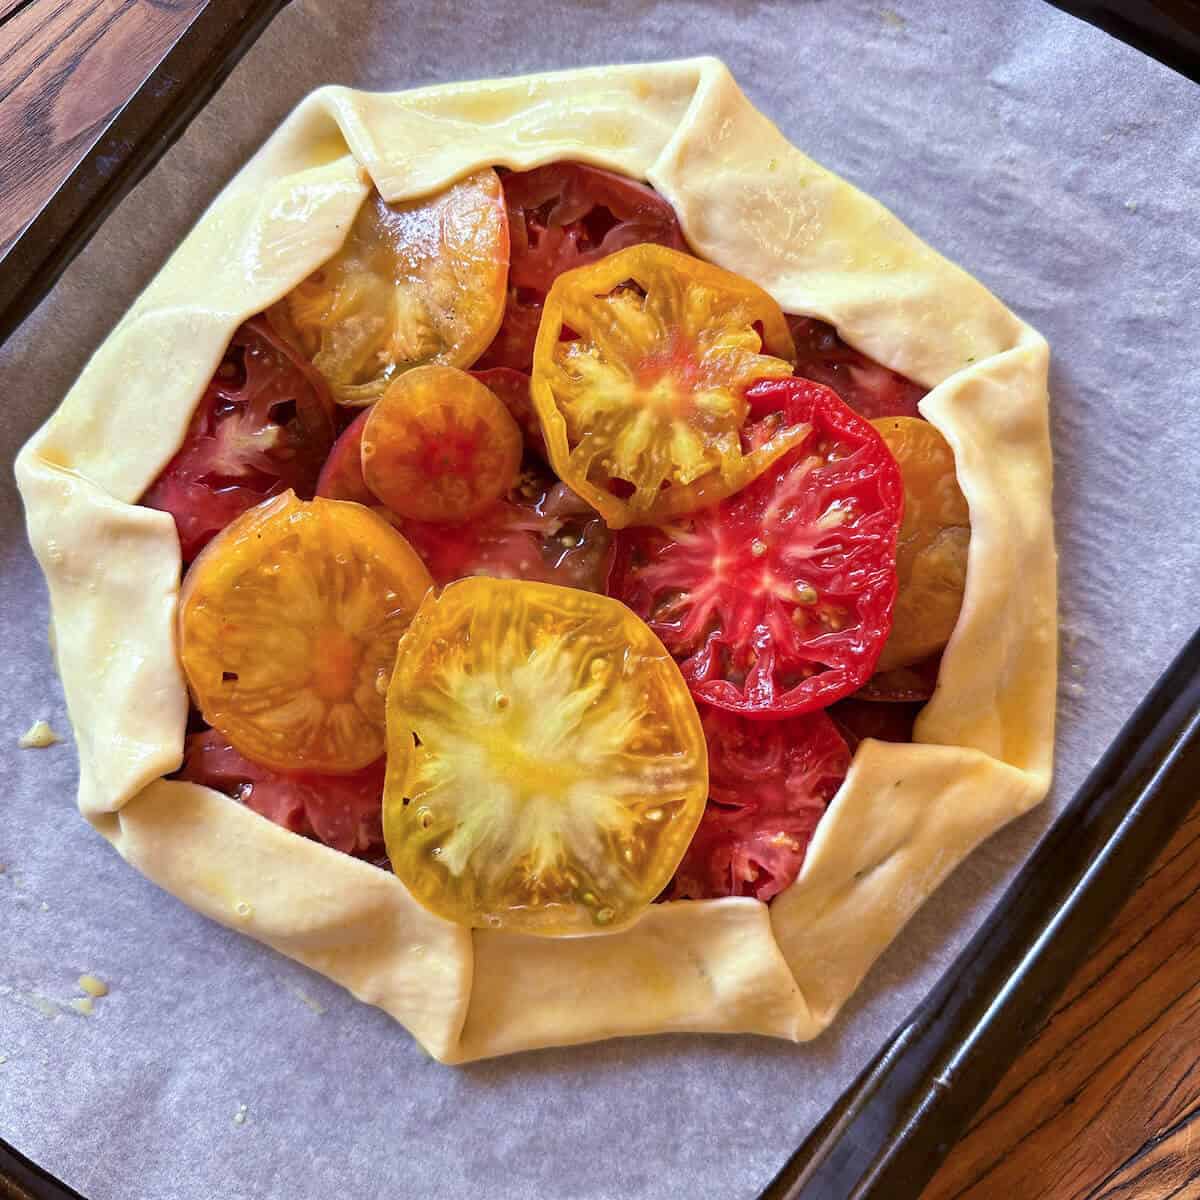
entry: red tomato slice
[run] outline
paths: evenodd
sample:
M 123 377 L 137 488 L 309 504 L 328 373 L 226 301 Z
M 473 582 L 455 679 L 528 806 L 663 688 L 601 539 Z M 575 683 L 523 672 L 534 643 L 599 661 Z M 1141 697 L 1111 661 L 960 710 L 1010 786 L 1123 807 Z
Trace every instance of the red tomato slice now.
M 628 246 L 651 242 L 688 252 L 674 210 L 648 186 L 618 174 L 579 163 L 564 162 L 501 176 L 510 231 L 510 260 L 507 303 L 500 330 L 476 365 L 481 368 L 505 366 L 529 372 L 543 303 L 552 283 L 563 272 L 589 263 Z
M 413 521 L 382 510 L 416 550 L 438 586 L 473 575 L 532 580 L 603 593 L 610 560 L 611 536 L 601 516 L 548 472 L 529 468 L 509 495 L 470 523 L 453 524 Z M 380 505 L 363 481 L 360 452 L 362 431 L 368 414 L 364 412 L 341 434 L 321 474 L 316 494 L 333 499 L 350 500 L 372 507 Z M 504 391 L 496 390 L 501 399 L 508 399 Z M 499 371 L 478 374 L 497 375 Z
M 218 369 L 200 399 L 181 448 L 142 497 L 141 504 L 171 513 L 176 521 L 184 563 L 191 561 L 215 534 L 248 509 L 290 488 L 303 498 L 310 498 L 335 434 L 332 399 L 321 376 L 270 329 L 265 320 L 257 316 L 238 327 Z
M 461 526 L 401 520 L 396 525 L 424 561 L 438 586 L 471 575 L 549 583 L 603 593 L 609 565 L 611 534 L 598 514 L 561 482 L 535 471 L 527 471 L 511 495 L 474 521 Z
M 644 618 L 678 660 L 697 700 L 753 717 L 777 718 L 821 708 L 859 688 L 870 676 L 890 629 L 897 586 L 895 551 L 904 498 L 899 468 L 875 428 L 844 405 L 830 389 L 804 379 L 760 381 L 745 393 L 752 406 L 787 407 L 787 420 L 811 425 L 808 436 L 741 491 L 714 506 L 660 528 L 638 527 L 619 532 L 609 590 Z
M 919 703 L 876 703 L 852 697 L 834 704 L 826 711 L 845 739 L 851 751 L 856 750 L 861 741 L 867 738 L 899 743 L 912 742 L 914 723 L 923 705 Z
M 530 388 L 530 376 L 525 372 L 505 367 L 497 367 L 483 370 L 474 370 L 469 373 L 493 392 L 504 404 L 521 430 L 527 449 L 534 451 L 545 461 L 548 457 L 539 419 L 533 404 Z
M 813 831 L 849 769 L 851 755 L 845 741 L 824 712 L 815 712 L 771 722 L 759 722 L 713 709 L 702 709 L 701 715 L 709 752 L 709 799 L 704 815 L 664 899 L 699 899 L 726 896 L 753 896 L 765 902 L 789 887 L 799 874 Z
M 834 327 L 816 319 L 788 315 L 788 322 L 796 347 L 796 375 L 829 386 L 851 407 L 868 419 L 891 416 L 920 417 L 917 405 L 926 393 L 923 388 L 854 349 L 842 340 Z
M 287 773 L 256 764 L 242 756 L 219 731 L 212 729 L 187 737 L 184 763 L 176 778 L 221 790 L 277 824 L 343 852 L 383 862 L 382 800 L 385 772 L 383 759 L 353 774 Z

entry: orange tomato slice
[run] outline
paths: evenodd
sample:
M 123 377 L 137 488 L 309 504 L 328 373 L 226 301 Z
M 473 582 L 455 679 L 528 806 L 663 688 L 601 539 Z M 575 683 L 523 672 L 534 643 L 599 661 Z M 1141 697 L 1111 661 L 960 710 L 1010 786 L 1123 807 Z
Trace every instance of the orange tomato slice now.
M 617 601 L 590 593 L 541 583 L 475 578 L 453 583 L 423 604 L 400 645 L 388 696 L 388 762 L 384 802 L 384 833 L 393 869 L 424 907 L 459 924 L 550 936 L 601 932 L 628 924 L 659 894 L 672 876 L 703 814 L 708 782 L 706 747 L 698 713 L 677 667 L 648 627 Z
M 432 582 L 424 565 L 402 536 L 372 511 L 353 503 L 319 499 L 303 503 L 290 490 L 246 512 L 217 535 L 188 571 L 181 593 L 179 611 L 180 657 L 191 691 L 205 719 L 248 759 L 275 769 L 349 773 L 376 761 L 385 751 L 385 693 L 397 642 Z
M 466 372 L 451 367 L 427 366 L 414 369 L 393 382 L 369 413 L 362 434 L 361 457 L 364 482 L 373 494 L 394 513 L 417 520 L 458 523 L 479 515 L 514 487 L 520 471 L 523 448 L 522 432 L 504 404 L 493 392 Z
M 499 176 L 489 167 L 431 197 L 403 204 L 388 204 L 375 192 L 364 203 L 340 251 L 270 310 L 272 321 L 294 340 L 328 381 L 335 398 L 342 404 L 361 405 L 376 400 L 393 377 L 425 362 L 467 367 L 487 348 L 503 319 L 509 255 L 508 226 Z
M 904 515 L 897 542 L 898 593 L 893 612 L 893 627 L 876 666 L 879 673 L 916 664 L 943 649 L 953 631 L 961 608 L 965 587 L 970 536 L 969 508 L 957 481 L 953 451 L 939 431 L 927 421 L 911 417 L 887 417 L 872 421 L 899 465 L 904 488 Z
M 752 424 L 743 391 L 754 380 L 792 375 L 793 345 L 784 315 L 772 298 L 751 282 L 685 254 L 653 244 L 634 246 L 558 277 L 545 302 L 534 355 L 532 392 L 552 464 L 562 479 L 601 513 L 612 528 L 655 523 L 718 501 L 740 489 L 809 432 L 790 428 L 778 413 Z

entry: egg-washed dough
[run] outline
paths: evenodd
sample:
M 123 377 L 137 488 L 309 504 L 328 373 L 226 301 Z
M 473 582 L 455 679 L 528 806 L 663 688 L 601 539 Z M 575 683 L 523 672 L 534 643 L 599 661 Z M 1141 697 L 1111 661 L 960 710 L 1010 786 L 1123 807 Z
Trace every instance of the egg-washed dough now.
M 21 452 L 17 468 L 32 544 L 48 580 L 61 674 L 80 752 L 79 808 L 131 864 L 190 905 L 312 967 L 394 1016 L 440 1061 L 459 1062 L 530 1048 L 665 1031 L 753 1032 L 804 1041 L 823 1030 L 915 909 L 980 841 L 1045 796 L 1051 771 L 1056 673 L 1056 601 L 1045 341 L 972 278 L 927 247 L 884 208 L 800 153 L 746 100 L 721 62 L 708 58 L 663 64 L 594 69 L 377 95 L 328 86 L 310 95 L 222 193 L 92 359 L 56 413 Z M 488 163 L 521 169 L 573 158 L 647 180 L 671 203 L 700 255 L 763 286 L 785 310 L 828 320 L 853 347 L 931 389 L 920 408 L 952 444 L 972 524 L 965 602 L 932 699 L 921 712 L 913 745 L 865 741 L 814 837 L 798 881 L 769 906 L 744 898 L 657 904 L 625 932 L 565 940 L 461 929 L 424 911 L 394 876 L 281 829 L 213 790 L 161 778 L 181 765 L 188 701 L 173 642 L 181 555 L 171 516 L 135 504 L 182 442 L 192 411 L 238 323 L 282 297 L 338 248 L 372 182 L 390 202 L 434 192 Z

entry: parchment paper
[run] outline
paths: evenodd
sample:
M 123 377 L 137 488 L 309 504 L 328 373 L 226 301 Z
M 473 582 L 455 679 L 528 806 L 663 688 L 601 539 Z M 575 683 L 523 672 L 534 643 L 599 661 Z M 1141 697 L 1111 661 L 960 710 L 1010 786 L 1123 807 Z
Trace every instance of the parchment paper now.
M 1065 642 L 1057 782 L 1050 803 L 987 843 L 927 904 L 826 1037 L 807 1047 L 751 1038 L 665 1037 L 530 1054 L 455 1070 L 434 1065 L 390 1019 L 274 953 L 206 921 L 135 874 L 75 812 L 73 746 L 18 752 L 16 739 L 37 716 L 69 731 L 45 638 L 47 606 L 6 469 L 0 501 L 4 652 L 0 659 L 0 1056 L 0 1135 L 94 1200 L 355 1195 L 648 1200 L 691 1195 L 752 1198 L 948 963 L 1198 618 L 1197 478 L 1200 304 L 1200 90 L 1181 77 L 1039 1 L 911 0 L 771 3 L 766 0 L 597 0 L 576 4 L 306 0 L 279 17 L 175 148 L 108 221 L 57 288 L 0 355 L 0 417 L 5 461 L 56 405 L 87 358 L 219 188 L 301 96 L 324 81 L 384 90 L 568 66 L 716 53 L 795 144 L 888 204 L 924 238 L 979 277 L 1050 339 Z M 112 988 L 86 1017 L 71 1006 L 81 972 L 94 972 Z

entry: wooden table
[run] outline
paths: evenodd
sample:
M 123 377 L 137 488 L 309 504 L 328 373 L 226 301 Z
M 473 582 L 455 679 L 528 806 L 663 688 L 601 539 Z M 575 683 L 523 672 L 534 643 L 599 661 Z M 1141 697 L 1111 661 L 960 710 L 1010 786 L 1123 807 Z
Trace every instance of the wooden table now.
M 1052 1017 L 1003 1080 L 985 1108 L 924 1195 L 929 1200 L 1200 1200 L 1200 915 L 1200 809 L 1187 821 L 1125 908 L 1118 922 L 1069 986 Z M 201 0 L 0 0 L 0 249 L 18 233 L 85 152 L 108 120 L 205 3 Z

